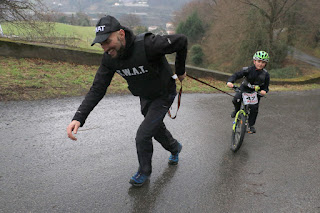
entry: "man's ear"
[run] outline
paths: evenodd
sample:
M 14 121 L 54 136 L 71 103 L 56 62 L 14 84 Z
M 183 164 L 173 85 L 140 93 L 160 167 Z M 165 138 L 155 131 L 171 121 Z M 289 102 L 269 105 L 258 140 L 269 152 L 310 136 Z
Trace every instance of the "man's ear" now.
M 123 38 L 124 40 L 125 36 L 125 32 L 122 28 L 121 30 L 120 28 L 119 33 L 120 38 Z

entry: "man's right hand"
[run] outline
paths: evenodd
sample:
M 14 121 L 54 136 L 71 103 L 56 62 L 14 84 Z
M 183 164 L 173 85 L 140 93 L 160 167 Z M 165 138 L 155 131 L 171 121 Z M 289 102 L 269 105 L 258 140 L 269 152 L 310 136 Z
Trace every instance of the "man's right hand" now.
M 181 83 L 185 78 L 187 76 L 186 71 L 183 75 L 179 75 L 178 78 Z
M 75 138 L 74 135 L 71 133 L 74 132 L 74 134 L 77 134 L 78 129 L 80 126 L 80 122 L 76 120 L 74 120 L 68 125 L 67 129 L 67 133 L 69 138 L 73 140 L 77 140 L 76 136 Z

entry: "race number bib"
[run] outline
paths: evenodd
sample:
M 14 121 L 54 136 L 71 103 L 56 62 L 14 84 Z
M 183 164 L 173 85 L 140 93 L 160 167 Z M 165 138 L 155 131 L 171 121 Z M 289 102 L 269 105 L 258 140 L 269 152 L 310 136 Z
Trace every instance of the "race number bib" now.
M 258 102 L 257 92 L 253 92 L 255 93 L 242 93 L 242 96 L 244 105 L 250 105 L 257 104 Z

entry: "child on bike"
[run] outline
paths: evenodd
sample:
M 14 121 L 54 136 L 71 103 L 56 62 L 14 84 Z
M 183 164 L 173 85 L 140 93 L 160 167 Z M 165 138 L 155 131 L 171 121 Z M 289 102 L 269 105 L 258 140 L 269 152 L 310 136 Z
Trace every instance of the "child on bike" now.
M 243 81 L 240 87 L 241 92 L 237 92 L 234 97 L 232 101 L 234 105 L 235 109 L 231 114 L 231 117 L 234 118 L 238 110 L 240 110 L 242 97 L 242 92 L 249 92 L 258 91 L 262 96 L 266 94 L 269 90 L 270 75 L 265 68 L 269 60 L 269 56 L 267 52 L 263 51 L 257 51 L 253 57 L 253 64 L 255 65 L 249 67 L 245 67 L 241 70 L 235 73 L 228 79 L 227 84 L 228 87 L 232 88 L 234 87 L 233 83 L 238 79 L 243 78 Z M 252 134 L 256 132 L 254 125 L 255 124 L 258 113 L 260 98 L 258 95 L 258 100 L 259 100 L 258 104 L 250 105 L 249 126 L 248 133 Z

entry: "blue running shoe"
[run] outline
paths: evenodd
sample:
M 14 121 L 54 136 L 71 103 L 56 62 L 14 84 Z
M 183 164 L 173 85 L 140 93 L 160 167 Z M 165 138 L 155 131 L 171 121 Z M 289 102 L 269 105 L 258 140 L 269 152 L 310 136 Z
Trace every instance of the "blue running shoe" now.
M 182 149 L 182 145 L 178 142 L 178 152 L 175 154 L 173 155 L 172 153 L 170 157 L 169 156 L 169 160 L 168 164 L 173 165 L 177 165 L 179 160 L 179 153 L 180 153 Z
M 132 176 L 129 182 L 131 184 L 134 186 L 138 186 L 139 187 L 143 185 L 149 178 L 150 176 L 145 175 L 141 173 L 139 171 L 134 175 Z

